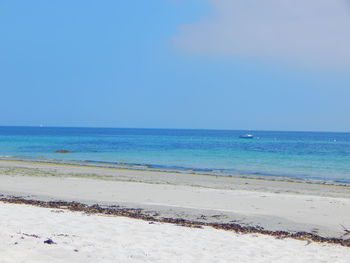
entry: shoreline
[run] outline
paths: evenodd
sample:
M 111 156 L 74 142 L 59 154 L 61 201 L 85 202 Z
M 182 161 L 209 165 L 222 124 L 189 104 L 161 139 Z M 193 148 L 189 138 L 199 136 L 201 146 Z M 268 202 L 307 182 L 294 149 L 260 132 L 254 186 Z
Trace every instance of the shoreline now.
M 284 180 L 280 180 L 269 177 L 265 178 L 229 176 L 216 176 L 208 174 L 172 172 L 156 170 L 146 170 L 127 168 L 120 168 L 100 166 L 91 166 L 82 164 L 59 162 L 20 160 L 4 160 L 0 159 L 0 175 L 20 175 L 36 177 L 82 178 L 112 181 L 119 181 L 154 184 L 179 185 L 183 185 L 207 188 L 229 189 L 234 190 L 257 190 L 293 193 L 304 194 L 314 194 L 323 196 L 322 192 L 318 191 L 320 187 L 327 190 L 326 196 L 345 197 L 350 199 L 350 184 L 338 183 L 330 181 L 326 181 Z M 266 189 L 260 187 L 265 185 Z
M 0 163 L 4 161 L 15 162 L 29 163 L 46 164 L 63 165 L 83 167 L 96 167 L 103 168 L 120 170 L 143 171 L 158 172 L 162 173 L 185 174 L 205 176 L 222 177 L 258 180 L 272 181 L 291 182 L 305 184 L 315 184 L 332 185 L 350 187 L 350 181 L 343 181 L 323 179 L 305 178 L 296 176 L 284 175 L 269 175 L 246 173 L 239 172 L 232 174 L 221 172 L 225 169 L 199 169 L 182 167 L 184 168 L 157 168 L 156 165 L 146 164 L 138 164 L 118 163 L 98 161 L 81 160 L 77 161 L 71 160 L 57 160 L 33 159 L 2 157 L 0 155 Z
M 346 186 L 322 184 L 307 184 L 296 182 L 263 180 L 229 177 L 221 177 L 153 171 L 139 171 L 133 170 L 46 163 L 0 160 L 0 191 L 1 199 L 13 202 L 35 202 L 43 204 L 54 202 L 78 203 L 82 206 L 118 207 L 123 210 L 142 211 L 142 215 L 162 222 L 162 218 L 179 219 L 199 225 L 219 225 L 224 228 L 230 225 L 236 228 L 252 231 L 267 231 L 266 233 L 280 233 L 285 236 L 296 235 L 297 239 L 304 235 L 308 238 L 330 240 L 341 240 L 344 244 L 350 240 L 346 230 L 350 228 L 350 203 L 350 188 Z

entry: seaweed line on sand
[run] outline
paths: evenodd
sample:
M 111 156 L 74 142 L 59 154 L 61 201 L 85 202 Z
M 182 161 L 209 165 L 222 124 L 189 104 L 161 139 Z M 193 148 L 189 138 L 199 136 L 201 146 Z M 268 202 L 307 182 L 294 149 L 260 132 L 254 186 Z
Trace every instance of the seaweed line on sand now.
M 350 239 L 333 238 L 325 237 L 312 233 L 304 232 L 299 232 L 293 233 L 285 231 L 270 231 L 258 226 L 245 226 L 235 223 L 212 223 L 188 220 L 180 218 L 164 218 L 166 217 L 159 218 L 146 214 L 143 209 L 127 208 L 117 206 L 101 207 L 99 204 L 89 205 L 77 202 L 55 201 L 43 201 L 27 199 L 12 196 L 14 197 L 0 197 L 0 201 L 5 203 L 30 205 L 42 207 L 46 208 L 63 209 L 91 214 L 100 214 L 114 216 L 120 216 L 137 219 L 140 219 L 151 222 L 167 223 L 196 228 L 201 228 L 204 226 L 244 234 L 261 234 L 273 236 L 279 239 L 287 238 L 291 238 L 300 240 L 341 245 L 346 247 L 350 247 Z

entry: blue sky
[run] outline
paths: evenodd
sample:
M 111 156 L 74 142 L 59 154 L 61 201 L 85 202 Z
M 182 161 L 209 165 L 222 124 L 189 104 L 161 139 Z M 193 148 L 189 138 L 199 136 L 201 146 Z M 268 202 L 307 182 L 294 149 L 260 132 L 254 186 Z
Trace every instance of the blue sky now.
M 334 0 L 331 8 L 328 0 L 284 1 L 282 5 L 275 0 L 268 0 L 264 6 L 257 0 L 209 0 L 91 1 L 2 0 L 0 4 L 0 63 L 1 79 L 0 125 L 20 125 L 126 127 L 293 130 L 350 131 L 350 48 L 350 9 L 343 8 L 347 0 Z

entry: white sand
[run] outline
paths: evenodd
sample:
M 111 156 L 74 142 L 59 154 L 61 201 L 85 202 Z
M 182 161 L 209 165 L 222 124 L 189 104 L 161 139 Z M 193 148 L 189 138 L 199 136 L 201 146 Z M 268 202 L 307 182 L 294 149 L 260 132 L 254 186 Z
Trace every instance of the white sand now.
M 310 262 L 350 262 L 350 249 L 336 245 L 315 243 L 290 239 L 279 240 L 269 236 L 253 234 L 242 235 L 227 231 L 217 230 L 212 228 L 196 229 L 167 224 L 156 223 L 152 224 L 141 220 L 119 217 L 110 217 L 98 215 L 86 215 L 81 213 L 22 205 L 0 203 L 0 263 L 79 262 L 225 262 L 281 262 L 285 263 Z M 50 237 L 56 244 L 48 245 L 43 242 Z M 27 235 L 38 235 L 37 239 Z
M 293 182 L 221 177 L 163 172 L 141 171 L 15 161 L 0 161 L 0 193 L 1 197 L 18 196 L 29 199 L 76 201 L 89 204 L 96 203 L 103 205 L 120 205 L 131 208 L 141 208 L 151 216 L 155 211 L 162 217 L 177 217 L 206 222 L 234 222 L 244 225 L 261 226 L 269 230 L 306 231 L 329 237 L 342 237 L 345 233 L 342 225 L 350 230 L 350 187 L 338 185 L 310 184 Z M 242 235 L 211 228 L 197 229 L 158 223 L 150 224 L 145 221 L 120 217 L 110 217 L 99 215 L 86 215 L 81 213 L 22 205 L 0 203 L 0 263 L 25 262 L 196 262 L 350 262 L 350 248 L 337 245 L 325 244 L 288 239 L 276 239 L 270 236 L 254 234 Z M 51 237 L 56 244 L 49 245 L 42 242 Z
M 0 161 L 0 194 L 23 196 L 30 199 L 77 201 L 85 203 L 114 204 L 134 208 L 142 208 L 158 212 L 167 217 L 180 217 L 195 220 L 203 215 L 207 217 L 207 221 L 229 222 L 233 221 L 244 225 L 261 226 L 269 230 L 303 231 L 316 233 L 323 236 L 332 237 L 341 237 L 345 234 L 343 226 L 350 230 L 350 187 L 259 180 L 230 178 L 225 178 L 210 176 L 143 171 L 89 167 L 23 162 Z

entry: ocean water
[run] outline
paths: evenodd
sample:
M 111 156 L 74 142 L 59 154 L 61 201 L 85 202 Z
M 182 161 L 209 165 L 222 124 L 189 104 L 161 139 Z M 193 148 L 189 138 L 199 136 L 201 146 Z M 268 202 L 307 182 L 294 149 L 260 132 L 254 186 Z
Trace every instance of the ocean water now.
M 238 137 L 248 131 L 212 130 L 149 129 L 90 128 L 6 127 L 0 127 L 0 159 L 27 159 L 72 162 L 86 162 L 92 165 L 101 165 L 123 167 L 131 167 L 137 169 L 147 169 L 176 170 L 181 172 L 194 171 L 231 176 L 279 176 L 306 179 L 327 180 L 350 183 L 350 133 L 308 132 L 250 131 L 248 132 L 255 135 L 255 139 L 242 139 Z M 54 153 L 59 149 L 69 149 L 73 153 Z

